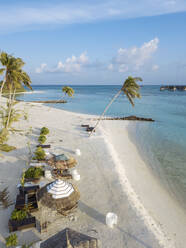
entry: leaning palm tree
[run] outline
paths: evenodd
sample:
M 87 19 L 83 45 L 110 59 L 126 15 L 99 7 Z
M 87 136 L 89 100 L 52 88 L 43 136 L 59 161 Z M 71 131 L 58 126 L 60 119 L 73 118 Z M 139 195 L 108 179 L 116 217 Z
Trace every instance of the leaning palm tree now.
M 133 99 L 135 98 L 139 98 L 141 97 L 139 92 L 139 88 L 140 88 L 138 84 L 137 85 L 137 81 L 141 81 L 143 80 L 139 77 L 134 77 L 129 76 L 124 82 L 121 88 L 112 99 L 106 107 L 102 114 L 101 115 L 95 125 L 95 126 L 89 136 L 93 135 L 92 134 L 95 130 L 101 120 L 105 114 L 108 110 L 109 108 L 119 95 L 122 93 L 127 96 L 128 99 L 132 106 L 134 107 L 134 103 Z
M 70 96 L 68 97 L 73 97 L 74 93 L 74 91 L 71 87 L 67 86 L 64 86 L 62 89 L 62 90 L 65 94 L 66 95 Z

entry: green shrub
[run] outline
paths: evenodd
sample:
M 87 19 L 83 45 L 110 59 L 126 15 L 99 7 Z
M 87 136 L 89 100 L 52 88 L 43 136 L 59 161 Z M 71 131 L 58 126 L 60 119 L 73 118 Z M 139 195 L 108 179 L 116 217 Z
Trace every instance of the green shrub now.
M 49 134 L 49 129 L 45 127 L 44 126 L 41 130 L 40 135 L 45 135 Z
M 41 145 L 42 144 L 46 142 L 46 136 L 44 135 L 40 135 L 38 139 L 38 141 Z
M 11 220 L 15 220 L 20 221 L 26 218 L 27 216 L 27 212 L 24 210 L 20 210 L 14 209 L 14 210 L 11 215 Z
M 25 171 L 24 169 L 20 180 L 20 183 L 23 188 L 24 187 L 25 181 Z
M 8 134 L 9 134 L 7 129 L 5 128 L 3 128 L 0 132 L 0 144 L 2 144 L 8 140 Z
M 43 176 L 43 169 L 40 167 L 30 167 L 30 168 L 26 170 L 25 174 L 25 178 L 41 178 L 39 177 Z
M 7 144 L 0 144 L 0 150 L 4 152 L 9 152 L 16 149 L 16 147 L 14 146 L 10 146 Z
M 17 235 L 16 234 L 13 234 L 9 235 L 9 236 L 5 238 L 6 242 L 6 247 L 16 246 L 18 242 Z
M 32 159 L 37 160 L 44 160 L 46 155 L 44 149 L 43 151 L 42 147 L 38 147 L 35 152 L 35 157 Z

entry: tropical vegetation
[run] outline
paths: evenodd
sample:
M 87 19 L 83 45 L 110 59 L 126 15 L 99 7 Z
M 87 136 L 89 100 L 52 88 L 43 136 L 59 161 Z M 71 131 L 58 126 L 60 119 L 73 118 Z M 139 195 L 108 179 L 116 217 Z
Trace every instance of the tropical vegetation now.
M 45 135 L 49 134 L 49 129 L 45 127 L 44 126 L 41 130 L 40 135 Z
M 11 220 L 15 220 L 20 221 L 26 218 L 27 216 L 27 211 L 23 209 L 23 210 L 14 209 L 11 215 Z
M 43 176 L 44 172 L 42 168 L 40 167 L 32 167 L 28 168 L 25 172 L 25 178 L 34 178 L 32 179 L 41 178 L 39 177 Z
M 44 144 L 45 143 L 47 139 L 45 135 L 40 135 L 38 139 L 38 141 L 40 144 Z
M 21 187 L 22 186 L 24 189 L 25 179 L 25 171 L 24 169 L 20 180 Z
M 9 152 L 15 150 L 16 148 L 17 147 L 6 144 L 0 144 L 0 150 L 4 152 Z
M 6 247 L 12 247 L 17 245 L 18 243 L 18 239 L 16 234 L 13 234 L 9 235 L 9 236 L 5 238 L 6 242 Z
M 2 146 L 8 139 L 9 131 L 15 131 L 12 127 L 13 122 L 18 121 L 21 115 L 20 111 L 16 110 L 14 107 L 16 103 L 15 98 L 16 92 L 22 90 L 24 86 L 32 90 L 31 84 L 31 80 L 27 73 L 22 69 L 25 63 L 23 62 L 21 58 L 17 58 L 4 52 L 0 52 L 0 62 L 2 66 L 2 68 L 0 68 L 0 75 L 4 76 L 3 77 L 3 81 L 0 84 L 0 97 L 2 97 L 2 93 L 7 93 L 4 95 L 8 98 L 6 106 L 1 106 L 0 109 L 1 126 L 0 127 L 0 146 L 1 144 L 0 150 L 2 149 L 9 151 L 13 149 L 8 149 L 8 145 L 6 143 L 6 149 L 4 145 Z
M 35 152 L 34 154 L 36 155 L 32 158 L 35 160 L 44 160 L 46 155 L 45 152 L 42 147 L 38 147 Z
M 4 73 L 4 78 L 0 89 L 0 93 L 1 95 L 4 88 L 4 87 L 9 90 L 9 95 L 12 95 L 12 93 L 15 93 L 10 97 L 14 97 L 14 94 L 15 94 L 17 89 L 20 89 L 21 85 L 22 87 L 23 85 L 32 90 L 30 77 L 28 75 L 25 71 L 22 70 L 22 66 L 23 67 L 25 63 L 23 62 L 21 58 L 16 58 L 4 52 L 1 52 L 0 57 L 0 61 L 3 67 L 3 68 L 0 69 L 1 74 Z
M 94 132 L 101 120 L 112 104 L 119 96 L 122 92 L 124 96 L 125 95 L 133 107 L 134 107 L 134 98 L 140 98 L 141 96 L 139 92 L 140 87 L 137 83 L 139 80 L 141 83 L 142 79 L 139 77 L 135 77 L 129 76 L 124 82 L 121 88 L 115 95 L 106 107 L 96 123 L 95 126 L 90 134 L 90 136 L 91 136 L 93 132 Z
M 73 88 L 72 88 L 68 86 L 64 86 L 62 89 L 62 92 L 64 92 L 64 94 L 70 96 L 68 97 L 73 97 L 74 93 L 75 93 Z

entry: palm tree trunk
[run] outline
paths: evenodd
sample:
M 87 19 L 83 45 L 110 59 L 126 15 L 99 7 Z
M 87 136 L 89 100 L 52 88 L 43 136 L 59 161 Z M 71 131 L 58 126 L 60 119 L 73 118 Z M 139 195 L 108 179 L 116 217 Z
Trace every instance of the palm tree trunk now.
M 2 93 L 6 80 L 6 74 L 5 76 L 2 83 L 0 90 L 0 95 L 1 97 Z
M 8 117 L 6 125 L 6 127 L 8 130 L 11 115 L 12 108 L 13 102 L 15 98 L 16 88 L 14 88 L 13 94 L 10 93 L 9 102 L 9 108 Z M 10 96 L 12 95 L 12 97 Z
M 122 91 L 121 90 L 118 92 L 117 93 L 112 99 L 106 107 L 104 111 L 98 119 L 98 120 L 95 125 L 94 129 L 92 131 L 89 136 L 90 137 L 95 130 L 101 120 L 105 114 L 108 110 L 109 108 L 116 99 L 121 93 Z

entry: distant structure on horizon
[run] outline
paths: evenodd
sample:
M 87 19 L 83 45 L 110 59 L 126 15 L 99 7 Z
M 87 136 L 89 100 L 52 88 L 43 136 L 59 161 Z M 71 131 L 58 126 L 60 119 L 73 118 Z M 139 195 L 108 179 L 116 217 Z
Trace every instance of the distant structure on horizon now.
M 160 87 L 160 91 L 168 90 L 171 91 L 176 91 L 177 90 L 182 91 L 186 91 L 186 85 L 169 85 L 167 86 L 162 86 Z

